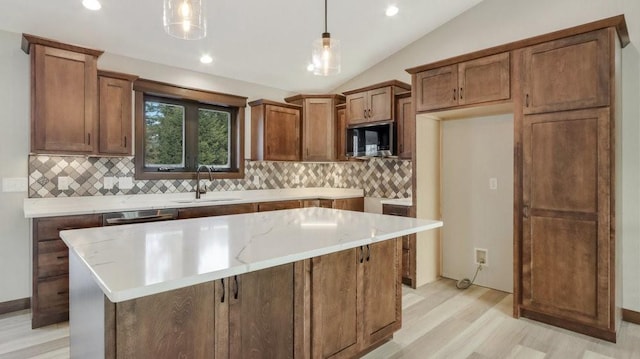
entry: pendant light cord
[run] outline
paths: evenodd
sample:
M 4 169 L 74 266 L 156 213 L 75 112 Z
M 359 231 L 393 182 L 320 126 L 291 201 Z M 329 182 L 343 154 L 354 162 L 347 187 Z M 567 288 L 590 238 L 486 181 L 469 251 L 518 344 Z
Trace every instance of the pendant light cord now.
M 327 33 L 328 32 L 327 29 L 327 0 L 325 0 L 325 31 L 323 32 Z

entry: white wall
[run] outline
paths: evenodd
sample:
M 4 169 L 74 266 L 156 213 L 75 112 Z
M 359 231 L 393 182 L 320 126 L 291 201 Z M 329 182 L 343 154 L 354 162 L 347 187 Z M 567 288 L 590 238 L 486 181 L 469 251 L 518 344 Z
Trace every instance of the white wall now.
M 27 177 L 29 146 L 30 95 L 30 72 L 29 57 L 20 49 L 21 34 L 0 31 L 0 106 L 3 110 L 0 116 L 0 178 Z M 31 249 L 28 220 L 24 219 L 23 210 L 23 199 L 27 197 L 27 192 L 9 193 L 0 192 L 0 303 L 31 296 Z M 292 93 L 276 89 L 240 81 L 199 73 L 106 53 L 99 59 L 98 66 L 102 69 L 134 74 L 144 78 L 196 88 L 221 92 L 248 97 L 249 101 L 260 98 L 266 98 L 281 101 Z M 250 155 L 250 110 L 247 106 L 246 113 L 245 157 Z
M 441 168 L 442 184 L 442 195 L 441 199 L 442 219 L 445 225 L 442 229 L 442 276 L 454 279 L 472 278 L 476 268 L 474 256 L 474 248 L 486 249 L 488 253 L 488 263 L 478 274 L 475 284 L 509 292 L 513 290 L 513 115 L 503 115 L 441 122 L 442 142 L 442 164 Z M 489 178 L 496 178 L 498 186 L 495 190 L 489 188 Z
M 376 65 L 337 89 L 342 91 L 392 79 L 410 82 L 410 77 L 404 69 L 526 38 L 621 14 L 625 14 L 632 44 L 623 49 L 623 107 L 622 166 L 622 188 L 618 188 L 623 198 L 622 211 L 623 223 L 617 237 L 624 249 L 623 264 L 623 304 L 625 308 L 640 312 L 640 226 L 640 164 L 638 143 L 640 139 L 640 101 L 638 97 L 640 85 L 640 63 L 639 46 L 633 45 L 640 43 L 640 0 L 485 0 L 478 5 Z
M 0 107 L 2 111 L 0 118 L 0 178 L 27 177 L 27 156 L 29 148 L 29 58 L 20 49 L 20 35 L 0 31 L 0 91 Z M 31 280 L 29 226 L 22 212 L 22 204 L 27 192 L 11 193 L 0 192 L 0 302 L 22 298 L 30 296 Z

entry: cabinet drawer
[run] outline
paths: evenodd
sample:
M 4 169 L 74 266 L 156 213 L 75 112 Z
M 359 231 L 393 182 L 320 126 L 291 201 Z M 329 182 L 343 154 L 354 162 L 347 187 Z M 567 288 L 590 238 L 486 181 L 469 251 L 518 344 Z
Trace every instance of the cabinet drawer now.
M 284 201 L 272 202 L 258 203 L 258 212 L 268 211 L 281 210 L 288 209 L 301 208 L 301 201 L 297 200 L 291 201 Z
M 38 280 L 37 287 L 38 296 L 37 305 L 37 310 L 40 315 L 47 315 L 68 312 L 69 300 L 69 281 L 68 276 L 61 276 L 48 279 Z
M 68 273 L 68 248 L 62 240 L 53 240 L 49 241 L 42 241 L 38 242 L 37 272 L 38 278 L 43 278 L 60 275 Z
M 383 204 L 383 214 L 388 215 L 392 215 L 405 217 L 409 217 L 411 207 L 387 204 Z
M 240 214 L 256 212 L 256 208 L 254 204 L 249 203 L 245 204 L 224 205 L 202 207 L 184 208 L 178 209 L 178 219 L 194 218 L 216 216 Z
M 42 218 L 34 219 L 34 239 L 39 241 L 44 240 L 51 240 L 59 238 L 59 232 L 63 230 L 94 227 L 98 227 L 102 225 L 102 215 L 83 215 L 81 216 L 70 216 L 60 217 Z

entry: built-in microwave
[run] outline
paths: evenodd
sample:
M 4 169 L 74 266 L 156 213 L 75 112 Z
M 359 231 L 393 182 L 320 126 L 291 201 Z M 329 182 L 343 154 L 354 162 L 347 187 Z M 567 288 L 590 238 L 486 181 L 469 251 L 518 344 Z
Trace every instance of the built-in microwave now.
M 347 146 L 346 151 L 346 155 L 352 157 L 381 157 L 395 155 L 395 139 L 394 122 L 385 122 L 383 123 L 378 123 L 352 126 L 347 128 L 346 139 Z

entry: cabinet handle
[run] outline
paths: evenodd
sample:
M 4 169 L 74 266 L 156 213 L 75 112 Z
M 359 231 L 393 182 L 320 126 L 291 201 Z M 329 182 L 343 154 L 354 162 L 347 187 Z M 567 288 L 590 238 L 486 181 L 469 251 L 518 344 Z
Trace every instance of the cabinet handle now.
M 225 291 L 224 278 L 221 279 L 222 290 L 221 303 L 224 303 L 225 301 L 225 296 L 226 292 Z
M 459 98 L 462 99 L 463 99 L 463 89 L 464 88 L 460 87 L 459 92 Z
M 124 136 L 124 146 L 126 149 L 127 145 L 127 136 Z
M 529 94 L 526 94 L 525 99 L 525 107 L 529 107 Z
M 309 150 L 310 149 L 306 148 L 306 156 L 309 156 Z
M 363 246 L 360 246 L 360 256 L 359 263 L 363 263 L 364 261 L 364 253 Z
M 524 218 L 529 218 L 529 206 L 525 205 L 524 207 L 523 205 L 523 214 Z
M 268 144 L 267 149 L 267 154 L 270 154 L 270 147 Z
M 453 99 L 455 102 L 456 98 L 456 90 L 454 87 L 453 92 Z
M 371 251 L 370 250 L 370 245 L 366 245 L 367 249 L 367 254 L 366 261 L 369 262 L 370 260 Z
M 55 257 L 60 260 L 63 259 L 70 257 L 67 255 L 63 255 Z
M 88 135 L 88 145 L 91 145 L 91 134 L 90 133 L 86 134 Z
M 401 145 L 398 147 L 400 147 L 400 151 L 398 152 L 403 153 L 403 144 L 399 144 Z
M 234 299 L 238 299 L 239 286 L 238 283 L 237 275 L 235 276 L 234 277 L 235 286 L 234 289 Z
M 372 110 L 371 109 L 367 110 L 369 111 L 369 117 L 372 117 Z
M 57 295 L 64 295 L 69 293 L 69 291 L 68 290 L 62 290 L 64 291 L 59 291 L 58 290 Z

